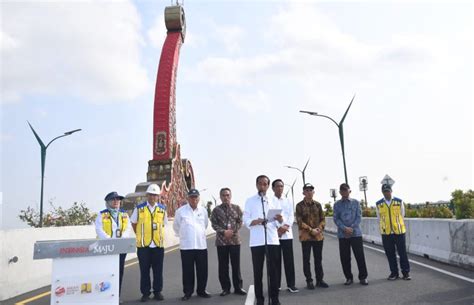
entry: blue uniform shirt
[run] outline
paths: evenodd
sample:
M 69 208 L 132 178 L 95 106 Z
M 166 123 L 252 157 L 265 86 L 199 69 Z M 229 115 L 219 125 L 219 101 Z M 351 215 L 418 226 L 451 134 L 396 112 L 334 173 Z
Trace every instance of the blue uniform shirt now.
M 342 199 L 337 201 L 334 206 L 334 212 L 333 216 L 334 222 L 338 229 L 338 238 L 350 238 L 345 236 L 344 231 L 344 227 L 351 227 L 353 230 L 353 234 L 349 237 L 358 237 L 362 236 L 362 232 L 360 228 L 361 216 L 361 208 L 359 202 L 355 199 L 349 198 L 347 199 Z

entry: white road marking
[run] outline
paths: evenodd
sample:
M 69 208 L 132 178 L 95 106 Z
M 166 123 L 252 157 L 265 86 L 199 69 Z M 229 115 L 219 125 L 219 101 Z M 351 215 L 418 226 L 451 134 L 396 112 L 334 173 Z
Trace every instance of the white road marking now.
M 250 285 L 247 292 L 247 296 L 246 298 L 245 305 L 253 305 L 255 301 L 255 298 L 254 285 Z
M 449 271 L 445 270 L 435 267 L 416 261 L 409 259 L 409 262 L 413 263 L 441 273 L 460 279 L 471 283 L 474 283 L 474 279 L 469 278 L 458 274 L 453 273 Z M 365 245 L 363 246 L 372 250 L 380 252 L 386 254 L 383 250 L 375 248 L 370 246 Z

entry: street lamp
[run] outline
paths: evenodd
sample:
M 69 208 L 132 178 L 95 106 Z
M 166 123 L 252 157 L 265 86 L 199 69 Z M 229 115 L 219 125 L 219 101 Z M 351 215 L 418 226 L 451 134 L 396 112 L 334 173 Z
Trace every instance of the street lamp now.
M 286 165 L 288 166 L 284 166 L 291 169 L 293 169 L 298 170 L 302 175 L 303 182 L 303 186 L 306 182 L 305 181 L 305 171 L 310 160 L 310 158 L 309 158 L 304 167 L 302 171 L 301 169 L 291 166 Z
M 56 140 L 60 138 L 68 136 L 74 133 L 83 130 L 81 129 L 77 129 L 65 132 L 63 135 L 58 136 L 54 138 L 46 145 L 45 146 L 43 142 L 30 123 L 27 121 L 39 144 L 41 149 L 41 184 L 40 205 L 40 212 L 39 227 L 42 227 L 43 221 L 43 201 L 44 179 L 45 164 L 46 156 L 46 151 L 50 144 Z
M 326 118 L 330 120 L 338 127 L 341 146 L 343 159 L 344 172 L 345 176 L 345 182 L 348 183 L 347 174 L 346 164 L 345 157 L 344 146 L 343 127 L 343 123 L 355 97 L 355 95 L 354 95 L 344 115 L 339 123 L 338 123 L 333 119 L 331 117 L 324 115 L 316 113 L 318 112 L 313 112 L 300 110 L 301 113 L 306 113 L 310 115 L 322 117 Z
M 292 185 L 286 184 L 286 183 L 283 185 L 289 186 L 289 190 L 287 192 L 285 196 L 286 197 L 288 196 L 288 192 L 291 190 L 293 206 L 293 212 L 295 208 L 294 193 L 294 186 L 296 182 L 297 178 L 296 180 L 296 177 Z

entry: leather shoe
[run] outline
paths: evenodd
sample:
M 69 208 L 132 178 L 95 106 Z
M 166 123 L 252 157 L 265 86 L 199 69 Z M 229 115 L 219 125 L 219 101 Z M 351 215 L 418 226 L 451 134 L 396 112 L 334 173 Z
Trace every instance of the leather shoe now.
M 317 282 L 316 286 L 322 288 L 328 288 L 329 286 L 326 282 L 322 280 L 323 281 Z
M 142 295 L 141 300 L 140 298 L 140 302 L 146 302 L 150 300 L 150 299 L 149 295 Z
M 315 288 L 314 284 L 312 283 L 314 282 L 308 282 L 307 285 L 307 289 L 312 290 L 316 289 Z
M 223 290 L 220 294 L 220 296 L 225 296 L 231 293 L 230 292 L 229 290 Z
M 362 279 L 361 281 L 360 279 L 360 284 L 365 286 L 369 284 L 367 279 Z
M 204 298 L 210 298 L 211 296 L 207 291 L 203 291 L 205 292 L 198 293 L 198 296 Z
M 190 299 L 191 297 L 191 295 L 184 295 L 181 299 L 181 300 L 186 301 Z
M 242 289 L 238 289 L 234 291 L 235 294 L 240 295 L 246 295 L 247 293 L 244 289 L 240 288 Z
M 347 279 L 345 283 L 343 284 L 347 286 L 352 284 L 353 283 L 353 279 Z
M 164 300 L 164 298 L 161 292 L 157 292 L 159 293 L 154 294 L 154 299 L 160 301 Z

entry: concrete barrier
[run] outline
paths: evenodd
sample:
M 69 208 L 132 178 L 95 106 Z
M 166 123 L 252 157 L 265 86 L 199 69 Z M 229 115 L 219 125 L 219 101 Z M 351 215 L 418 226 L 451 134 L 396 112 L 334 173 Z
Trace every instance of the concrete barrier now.
M 0 275 L 0 301 L 2 301 L 33 290 L 49 285 L 51 280 L 51 271 L 52 261 L 48 259 L 42 260 L 33 260 L 33 249 L 35 241 L 44 240 L 88 239 L 96 237 L 95 229 L 93 225 L 87 226 L 52 227 L 46 228 L 32 228 L 0 231 Z M 172 228 L 173 222 L 169 220 L 169 224 L 165 228 L 165 249 L 179 244 L 179 239 L 174 233 Z M 208 235 L 214 234 L 210 224 L 207 231 Z M 136 254 L 128 254 L 126 259 L 132 259 L 136 257 Z M 13 262 L 13 257 L 17 257 L 17 262 Z
M 474 269 L 474 220 L 470 219 L 462 220 L 442 219 L 412 218 L 405 219 L 407 229 L 406 238 L 407 252 L 446 263 L 459 266 L 470 269 Z M 364 241 L 382 245 L 378 220 L 375 218 L 364 217 L 361 223 L 361 227 Z M 326 217 L 326 231 L 335 233 L 337 230 L 332 217 Z

